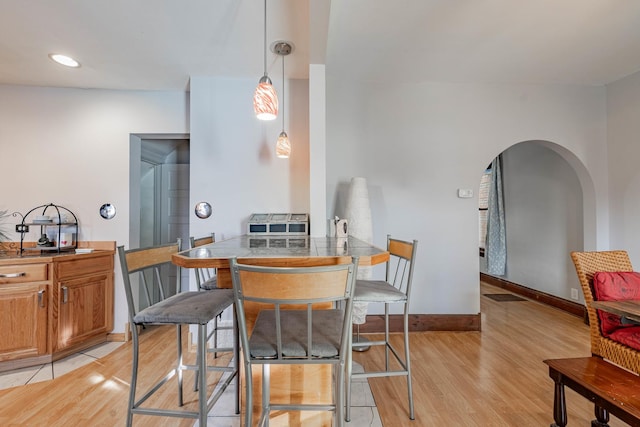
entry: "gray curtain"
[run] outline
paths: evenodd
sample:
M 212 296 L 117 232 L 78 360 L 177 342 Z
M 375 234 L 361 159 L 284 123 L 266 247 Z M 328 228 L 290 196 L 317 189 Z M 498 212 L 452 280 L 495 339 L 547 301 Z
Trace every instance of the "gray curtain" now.
M 491 166 L 492 170 L 488 205 L 486 245 L 487 273 L 497 275 L 505 275 L 506 271 L 506 231 L 503 192 L 502 173 L 502 154 L 494 159 Z

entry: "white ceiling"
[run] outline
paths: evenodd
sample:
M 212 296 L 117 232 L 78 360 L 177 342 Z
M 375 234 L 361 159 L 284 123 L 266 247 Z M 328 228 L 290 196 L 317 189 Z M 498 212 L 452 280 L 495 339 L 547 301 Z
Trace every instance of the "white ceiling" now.
M 414 81 L 603 85 L 640 70 L 640 1 L 627 0 L 268 0 L 267 45 L 279 40 L 292 41 L 296 49 L 285 59 L 286 75 L 295 78 L 307 78 L 309 62 L 322 63 L 326 57 L 327 74 L 357 79 Z M 89 88 L 159 90 L 188 90 L 190 76 L 261 77 L 263 70 L 263 0 L 0 0 L 0 83 L 9 84 Z M 48 53 L 64 53 L 75 57 L 83 64 L 79 69 L 67 69 L 48 60 Z M 275 81 L 282 77 L 280 57 L 268 52 L 268 73 Z

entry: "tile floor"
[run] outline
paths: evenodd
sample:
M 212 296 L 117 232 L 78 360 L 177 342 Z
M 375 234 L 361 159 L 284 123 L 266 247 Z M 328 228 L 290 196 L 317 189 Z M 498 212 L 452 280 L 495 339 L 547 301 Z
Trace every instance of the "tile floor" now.
M 110 353 L 124 343 L 122 342 L 108 342 L 95 346 L 54 362 L 0 373 L 0 389 L 8 388 L 33 383 L 50 380 L 85 365 Z
M 377 410 L 373 396 L 368 383 L 366 379 L 356 379 L 352 385 L 352 398 L 351 421 L 344 425 L 350 427 L 382 427 L 382 423 Z M 233 385 L 230 385 L 213 408 L 207 419 L 207 427 L 241 427 L 240 417 L 234 413 L 234 397 L 235 389 Z M 362 372 L 361 366 L 354 362 L 354 372 Z M 194 427 L 198 427 L 199 423 L 195 422 Z
M 53 379 L 89 363 L 106 355 L 120 346 L 123 342 L 107 342 L 67 357 L 56 362 L 0 373 L 0 389 L 8 388 Z M 371 390 L 366 379 L 357 379 L 352 386 L 352 399 L 351 422 L 345 424 L 350 427 L 382 427 L 382 425 Z M 240 427 L 240 417 L 234 413 L 234 389 L 231 385 L 225 392 L 218 403 L 214 407 L 208 418 L 207 427 Z M 361 367 L 354 362 L 354 372 L 361 371 Z
M 361 378 L 354 380 L 352 387 L 352 397 L 351 420 L 349 423 L 345 423 L 345 427 L 382 427 L 382 423 L 370 388 L 367 379 Z M 232 383 L 227 389 L 220 399 L 212 409 L 208 417 L 207 423 L 207 427 L 241 427 L 240 417 L 234 413 L 235 409 L 234 401 L 235 389 Z M 232 346 L 232 338 L 231 331 L 227 330 L 223 330 L 219 332 L 220 346 L 224 347 L 228 347 Z M 361 365 L 354 361 L 353 366 L 353 372 L 362 372 L 363 370 Z M 221 322 L 219 326 L 230 326 L 230 323 Z M 198 421 L 193 427 L 198 427 Z

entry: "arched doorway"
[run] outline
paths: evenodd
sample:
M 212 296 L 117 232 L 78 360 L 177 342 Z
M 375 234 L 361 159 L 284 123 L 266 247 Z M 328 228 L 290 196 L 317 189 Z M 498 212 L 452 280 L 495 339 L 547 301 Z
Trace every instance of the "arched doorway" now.
M 503 163 L 502 172 L 506 233 L 507 269 L 500 279 L 523 286 L 536 292 L 578 303 L 582 302 L 582 297 L 569 253 L 573 250 L 583 250 L 595 244 L 595 201 L 593 185 L 583 165 L 575 155 L 557 144 L 546 141 L 526 141 L 513 145 L 502 152 Z M 486 257 L 480 256 L 480 271 L 486 273 Z

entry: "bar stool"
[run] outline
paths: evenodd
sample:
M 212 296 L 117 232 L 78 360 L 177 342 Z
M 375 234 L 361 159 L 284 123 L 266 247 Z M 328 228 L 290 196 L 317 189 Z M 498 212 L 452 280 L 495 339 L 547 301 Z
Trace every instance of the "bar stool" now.
M 223 326 L 218 325 L 223 313 L 221 313 L 213 319 L 212 329 L 207 332 L 207 342 L 212 344 L 207 345 L 207 352 L 212 353 L 216 359 L 219 353 L 223 353 L 233 351 L 234 347 L 219 347 L 219 332 L 225 330 L 229 330 L 233 331 L 233 340 L 238 342 L 238 329 L 236 319 L 235 307 L 232 314 L 233 318 L 233 325 Z M 216 270 L 215 268 L 194 268 L 197 290 L 204 291 L 221 291 L 228 292 L 228 290 L 218 288 Z M 195 248 L 210 244 L 215 243 L 215 233 L 213 232 L 208 235 L 197 238 L 193 236 L 190 237 L 190 248 Z M 198 390 L 198 376 L 195 377 L 194 390 Z M 239 402 L 240 391 L 238 387 L 236 390 L 236 401 Z M 240 408 L 236 408 L 237 413 Z
M 180 251 L 181 242 L 179 238 L 176 243 L 167 244 L 144 248 L 125 250 L 123 246 L 117 247 L 122 271 L 133 343 L 132 369 L 127 418 L 127 426 L 131 426 L 135 414 L 190 418 L 199 419 L 199 426 L 206 426 L 208 412 L 235 377 L 235 386 L 239 388 L 238 361 L 239 350 L 237 340 L 234 340 L 234 366 L 207 366 L 206 348 L 207 324 L 233 303 L 233 291 L 229 289 L 218 292 L 181 292 L 180 279 L 180 267 L 177 267 L 175 290 L 172 286 L 163 284 L 161 270 L 172 265 L 171 260 L 172 255 Z M 139 332 L 145 325 L 176 325 L 177 335 L 177 357 L 176 366 L 139 398 L 136 397 L 138 380 L 140 347 Z M 175 410 L 163 408 L 142 406 L 150 397 L 172 378 L 177 375 L 178 383 L 178 405 L 183 407 L 183 370 L 197 370 L 199 376 L 198 411 Z M 187 365 L 183 364 L 182 325 L 197 325 L 197 365 Z M 225 381 L 220 383 L 214 395 L 208 398 L 207 391 L 206 373 L 209 370 L 221 371 L 228 374 Z M 145 296 L 148 307 L 139 310 L 133 294 Z M 236 412 L 239 413 L 239 401 L 236 401 Z
M 219 290 L 217 283 L 216 268 L 194 268 L 196 283 L 198 290 L 207 291 L 215 291 Z M 222 313 L 213 320 L 213 329 L 208 333 L 207 340 L 213 342 L 213 347 L 209 347 L 207 351 L 214 353 L 214 357 L 217 357 L 217 353 L 230 351 L 231 349 L 227 347 L 218 347 L 218 340 L 219 336 L 218 332 L 224 330 L 233 330 L 235 335 L 239 332 L 232 326 L 219 326 L 219 321 L 222 317 Z M 190 247 L 194 248 L 210 244 L 215 243 L 215 233 L 211 232 L 210 235 L 197 238 L 192 236 L 190 238 Z
M 381 371 L 372 371 L 360 373 L 353 373 L 352 360 L 352 352 L 348 353 L 347 370 L 346 401 L 346 421 L 350 421 L 351 397 L 351 383 L 354 378 L 366 378 L 392 376 L 407 376 L 409 411 L 409 419 L 415 419 L 414 412 L 408 330 L 408 314 L 414 263 L 418 241 L 414 240 L 411 242 L 394 239 L 387 235 L 387 249 L 390 254 L 390 258 L 387 262 L 385 280 L 356 280 L 353 302 L 384 303 L 385 307 L 385 333 L 384 340 L 359 342 L 353 342 L 352 347 L 356 352 L 360 347 L 385 345 L 385 369 Z M 404 357 L 391 345 L 389 337 L 389 310 L 390 304 L 403 304 L 403 318 Z M 400 368 L 392 370 L 389 362 L 391 354 Z
M 312 410 L 316 411 L 323 410 L 334 411 L 334 426 L 342 426 L 344 422 L 344 374 L 346 358 L 350 353 L 352 296 L 357 260 L 354 256 L 351 263 L 316 267 L 268 267 L 239 264 L 234 257 L 230 262 L 243 354 L 246 389 L 245 412 L 245 427 L 256 425 L 263 427 L 269 425 L 270 411 Z M 333 400 L 330 404 L 272 403 L 270 397 L 270 366 L 275 364 L 299 365 L 312 364 L 330 364 L 334 365 Z M 253 411 L 253 392 L 252 365 L 262 365 L 262 410 L 259 422 L 252 425 Z M 262 306 L 252 327 L 247 324 L 246 302 Z M 317 307 L 318 304 L 335 306 L 331 308 Z

